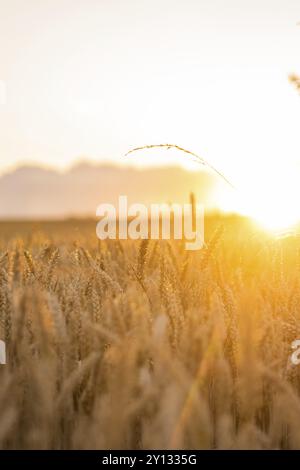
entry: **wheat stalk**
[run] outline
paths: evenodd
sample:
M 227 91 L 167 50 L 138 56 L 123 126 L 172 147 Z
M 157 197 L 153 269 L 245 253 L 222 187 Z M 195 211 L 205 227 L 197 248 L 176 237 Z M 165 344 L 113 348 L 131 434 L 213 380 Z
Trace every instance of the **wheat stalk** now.
M 212 165 L 204 159 L 197 154 L 175 144 L 150 144 L 152 145 L 148 145 L 137 147 L 128 151 L 125 155 L 125 157 L 135 152 L 148 149 L 161 148 L 166 148 L 167 150 L 172 149 L 174 149 L 194 157 L 196 162 L 202 164 L 200 165 L 206 166 L 212 170 L 217 174 L 229 185 L 233 188 L 234 188 L 233 184 L 220 172 Z

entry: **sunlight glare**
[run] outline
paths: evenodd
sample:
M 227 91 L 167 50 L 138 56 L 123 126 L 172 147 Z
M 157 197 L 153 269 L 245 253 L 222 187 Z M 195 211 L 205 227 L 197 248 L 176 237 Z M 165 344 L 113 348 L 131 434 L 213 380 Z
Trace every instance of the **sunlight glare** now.
M 287 230 L 293 230 L 300 221 L 300 208 L 297 202 L 300 197 L 300 192 L 297 181 L 297 173 L 289 170 L 287 175 L 282 169 L 280 174 L 280 170 L 265 182 L 264 179 L 255 182 L 255 188 L 244 187 L 229 191 L 221 188 L 217 194 L 220 205 L 223 212 L 229 212 L 238 213 L 249 217 L 258 225 L 265 230 L 276 235 L 280 232 Z

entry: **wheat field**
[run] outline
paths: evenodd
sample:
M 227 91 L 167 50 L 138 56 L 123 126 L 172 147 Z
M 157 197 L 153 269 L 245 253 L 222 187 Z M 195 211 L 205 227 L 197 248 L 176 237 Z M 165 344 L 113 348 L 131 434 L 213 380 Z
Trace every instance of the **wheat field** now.
M 206 219 L 206 246 L 198 252 L 185 251 L 183 241 L 97 241 L 94 221 L 75 221 L 51 223 L 1 223 L 0 262 L 0 338 L 6 341 L 8 364 L 0 366 L 0 449 L 300 449 L 300 366 L 293 366 L 290 360 L 292 341 L 300 338 L 300 243 L 297 237 L 276 239 L 260 232 L 246 219 L 215 215 Z

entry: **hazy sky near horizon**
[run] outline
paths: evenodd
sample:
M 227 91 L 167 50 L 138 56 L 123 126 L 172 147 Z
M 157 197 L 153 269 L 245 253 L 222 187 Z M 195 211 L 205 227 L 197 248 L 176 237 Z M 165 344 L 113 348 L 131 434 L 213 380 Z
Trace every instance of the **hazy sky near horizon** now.
M 264 176 L 269 167 L 279 176 L 282 166 L 288 168 L 287 175 L 300 173 L 300 97 L 287 79 L 289 74 L 300 72 L 300 0 L 38 0 L 0 0 L 0 78 L 6 85 L 6 103 L 0 105 L 0 173 L 25 161 L 64 168 L 83 156 L 95 161 L 125 162 L 122 156 L 129 148 L 145 144 L 172 142 L 199 153 L 235 181 L 242 182 L 261 172 Z M 172 163 L 173 155 L 161 151 L 135 156 L 136 163 Z

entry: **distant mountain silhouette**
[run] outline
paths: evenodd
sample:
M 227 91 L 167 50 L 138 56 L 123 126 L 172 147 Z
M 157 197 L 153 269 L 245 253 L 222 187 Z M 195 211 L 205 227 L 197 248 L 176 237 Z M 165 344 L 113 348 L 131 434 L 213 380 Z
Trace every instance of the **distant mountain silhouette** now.
M 187 202 L 191 191 L 195 192 L 199 202 L 204 203 L 210 208 L 215 207 L 213 192 L 217 177 L 210 173 L 202 172 L 189 172 L 176 167 L 153 168 L 141 170 L 129 167 L 123 167 L 104 165 L 93 165 L 89 163 L 82 163 L 75 166 L 65 173 L 58 172 L 37 167 L 24 166 L 17 169 L 0 177 L 0 219 L 33 218 L 40 218 L 47 219 L 78 216 L 95 216 L 97 206 L 102 202 L 117 203 L 118 196 L 123 194 L 128 196 L 129 203 L 140 202 L 148 204 L 158 202 Z

